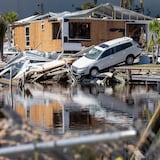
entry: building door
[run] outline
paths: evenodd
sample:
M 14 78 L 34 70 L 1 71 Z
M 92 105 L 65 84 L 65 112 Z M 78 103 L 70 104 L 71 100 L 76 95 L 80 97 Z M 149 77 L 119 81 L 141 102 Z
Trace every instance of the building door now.
M 127 24 L 126 25 L 126 36 L 133 38 L 134 40 L 140 44 L 142 43 L 141 40 L 142 34 L 145 34 L 146 38 L 146 42 L 147 40 L 147 34 L 146 36 L 147 32 L 147 29 L 146 24 L 141 24 L 129 23 Z

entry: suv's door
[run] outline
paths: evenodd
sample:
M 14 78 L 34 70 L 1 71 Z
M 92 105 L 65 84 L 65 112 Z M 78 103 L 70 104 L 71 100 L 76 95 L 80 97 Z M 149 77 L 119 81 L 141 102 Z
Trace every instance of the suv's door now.
M 125 53 L 125 50 L 123 50 L 123 47 L 121 43 L 120 45 L 118 45 L 114 47 L 113 48 L 113 60 L 114 58 L 113 64 L 115 65 L 121 63 L 123 61 Z
M 113 55 L 114 63 L 113 61 L 114 65 L 121 63 L 125 61 L 127 56 L 131 53 L 130 52 L 132 53 L 129 48 L 133 45 L 129 42 L 121 44 L 120 44 L 114 47 L 113 48 Z
M 113 54 L 112 49 L 112 48 L 105 50 L 98 59 L 97 64 L 98 68 L 101 70 L 107 68 L 111 66 L 113 61 L 114 61 L 113 58 L 112 52 Z

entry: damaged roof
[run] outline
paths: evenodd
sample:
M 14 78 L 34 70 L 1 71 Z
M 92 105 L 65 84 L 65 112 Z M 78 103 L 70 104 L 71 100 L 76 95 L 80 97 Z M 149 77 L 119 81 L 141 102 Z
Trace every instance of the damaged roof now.
M 99 18 L 117 19 L 130 20 L 151 20 L 154 18 L 147 16 L 146 16 L 140 13 L 135 12 L 131 10 L 125 9 L 118 6 L 115 6 L 109 3 L 104 3 L 106 4 L 97 5 L 99 6 L 90 9 L 77 11 L 73 12 L 63 12 L 63 14 L 58 14 L 54 16 L 53 16 L 49 19 L 52 20 L 59 18 L 70 18 L 75 17 L 77 18 L 82 17 Z
M 73 12 L 66 11 L 58 13 L 56 13 L 50 12 L 43 15 L 36 15 L 20 20 L 15 22 L 15 24 L 19 24 L 30 23 L 34 21 L 45 19 L 52 20 L 54 20 L 66 18 L 100 18 L 107 19 L 132 20 L 152 20 L 153 18 L 131 10 L 125 9 L 118 6 L 113 5 L 109 3 L 104 3 L 106 4 L 102 4 L 90 9 L 77 11 Z
M 16 25 L 21 24 L 25 24 L 30 23 L 34 21 L 40 20 L 47 19 L 50 17 L 57 15 L 57 13 L 56 13 L 51 12 L 47 13 L 43 15 L 33 15 L 29 17 L 19 20 L 13 23 Z

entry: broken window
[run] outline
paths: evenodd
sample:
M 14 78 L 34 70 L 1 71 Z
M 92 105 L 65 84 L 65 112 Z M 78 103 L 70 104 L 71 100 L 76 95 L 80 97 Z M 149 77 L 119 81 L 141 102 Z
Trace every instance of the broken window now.
M 53 23 L 52 26 L 52 31 L 53 35 L 52 33 L 52 39 L 61 39 L 61 27 L 60 23 Z
M 75 22 L 70 22 L 69 25 L 69 38 L 72 39 L 90 39 L 90 29 L 91 31 L 90 27 L 90 23 Z
M 30 46 L 30 28 L 28 27 L 25 28 L 25 33 L 26 45 L 27 47 Z

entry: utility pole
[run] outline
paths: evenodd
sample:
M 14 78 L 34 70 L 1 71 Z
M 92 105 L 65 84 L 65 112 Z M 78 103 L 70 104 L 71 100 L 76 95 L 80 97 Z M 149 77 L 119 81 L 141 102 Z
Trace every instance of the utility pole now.
M 21 1 L 17 0 L 17 12 L 19 16 L 20 14 L 20 2 Z
M 140 4 L 140 11 L 143 15 L 144 11 L 143 4 L 144 0 L 139 0 Z
M 94 5 L 97 5 L 97 0 L 94 0 Z
M 45 4 L 41 3 L 36 6 L 40 7 L 40 14 L 42 14 L 43 16 L 44 12 L 44 5 Z
M 128 1 L 126 0 L 120 0 L 120 7 L 124 8 L 128 8 Z

